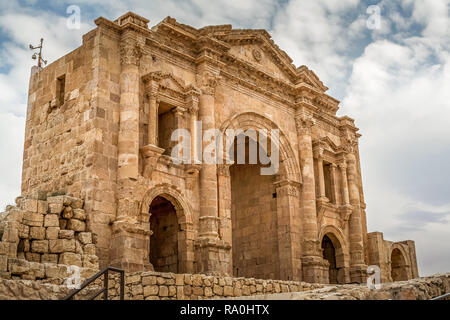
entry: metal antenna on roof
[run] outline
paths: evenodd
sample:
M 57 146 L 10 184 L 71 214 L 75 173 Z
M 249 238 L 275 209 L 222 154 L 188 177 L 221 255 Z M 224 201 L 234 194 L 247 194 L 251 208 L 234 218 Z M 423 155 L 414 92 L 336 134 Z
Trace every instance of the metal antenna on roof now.
M 32 58 L 34 60 L 38 60 L 37 65 L 40 70 L 42 68 L 42 64 L 43 62 L 45 66 L 47 64 L 47 60 L 44 60 L 42 57 L 42 51 L 44 38 L 41 38 L 39 46 L 34 46 L 30 44 L 29 46 L 30 50 L 35 50 L 39 49 L 39 53 L 33 53 Z

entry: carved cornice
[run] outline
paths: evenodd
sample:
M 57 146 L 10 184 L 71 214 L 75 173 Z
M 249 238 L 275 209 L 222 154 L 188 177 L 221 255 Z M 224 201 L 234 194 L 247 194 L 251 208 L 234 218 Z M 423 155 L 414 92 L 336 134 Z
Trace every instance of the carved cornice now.
M 97 19 L 96 24 L 109 27 L 121 34 L 125 29 L 134 28 L 141 34 L 145 36 L 146 52 L 168 55 L 172 60 L 176 59 L 178 64 L 182 64 L 194 69 L 200 64 L 206 62 L 216 66 L 220 70 L 219 74 L 229 81 L 253 90 L 281 103 L 288 108 L 296 108 L 298 103 L 309 105 L 317 120 L 323 120 L 337 131 L 339 124 L 335 114 L 338 108 L 339 101 L 324 93 L 327 89 L 314 72 L 303 66 L 296 68 L 292 64 L 292 59 L 274 43 L 267 31 L 263 30 L 233 30 L 230 25 L 216 26 L 210 26 L 199 29 L 178 23 L 175 19 L 168 17 L 150 30 L 143 27 L 146 23 L 143 18 L 130 13 L 129 16 L 121 22 L 112 22 L 102 18 Z M 256 44 L 264 55 L 271 58 L 289 80 L 282 78 L 265 70 L 261 64 L 251 62 L 241 59 L 230 52 L 231 46 L 238 44 Z M 122 63 L 140 63 L 125 53 Z M 208 86 L 202 88 L 204 93 L 211 94 L 214 87 Z

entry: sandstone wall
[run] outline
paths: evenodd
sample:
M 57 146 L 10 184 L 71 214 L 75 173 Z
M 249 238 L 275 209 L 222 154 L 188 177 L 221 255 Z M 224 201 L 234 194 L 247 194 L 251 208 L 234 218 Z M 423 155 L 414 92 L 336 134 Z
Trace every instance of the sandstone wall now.
M 73 265 L 82 268 L 82 273 L 85 278 L 98 270 L 98 258 L 96 254 L 95 239 L 91 232 L 86 232 L 86 215 L 83 209 L 83 200 L 66 196 L 55 196 L 42 200 L 17 197 L 17 206 L 8 206 L 7 212 L 3 214 L 0 223 L 0 278 L 25 279 L 32 280 L 41 279 L 64 278 L 68 276 L 67 267 Z
M 248 296 L 275 293 L 299 292 L 324 287 L 324 285 L 292 281 L 270 280 L 265 280 L 250 278 L 239 278 L 210 276 L 202 274 L 181 274 L 146 272 L 128 273 L 126 277 L 125 299 L 142 300 L 165 300 L 169 299 L 174 300 L 190 300 L 213 299 L 243 296 Z M 119 285 L 118 276 L 113 276 L 114 280 L 110 283 L 110 297 L 113 299 L 119 299 Z

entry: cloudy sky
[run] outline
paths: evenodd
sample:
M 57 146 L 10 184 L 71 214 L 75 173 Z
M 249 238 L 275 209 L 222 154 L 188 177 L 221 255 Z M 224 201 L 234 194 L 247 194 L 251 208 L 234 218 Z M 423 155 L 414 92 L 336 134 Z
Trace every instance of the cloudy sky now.
M 363 136 L 360 140 L 361 157 L 369 231 L 382 231 L 388 240 L 415 240 L 421 275 L 450 271 L 450 6 L 450 0 L 365 0 L 284 0 L 279 2 L 266 0 L 185 0 L 93 1 L 89 0 L 57 1 L 21 0 L 23 1 L 0 1 L 0 150 L 4 151 L 0 161 L 0 209 L 12 202 L 20 193 L 20 183 L 27 89 L 32 60 L 28 47 L 29 43 L 37 44 L 41 37 L 45 38 L 44 56 L 51 62 L 80 45 L 82 35 L 94 27 L 93 20 L 101 15 L 112 20 L 129 10 L 150 18 L 152 26 L 169 15 L 183 23 L 198 27 L 213 24 L 231 24 L 236 28 L 263 28 L 268 30 L 277 44 L 291 56 L 296 66 L 308 65 L 330 89 L 329 93 L 342 101 L 338 115 L 348 115 L 354 118 Z M 67 29 L 67 8 L 71 5 L 79 6 L 81 13 L 80 29 Z

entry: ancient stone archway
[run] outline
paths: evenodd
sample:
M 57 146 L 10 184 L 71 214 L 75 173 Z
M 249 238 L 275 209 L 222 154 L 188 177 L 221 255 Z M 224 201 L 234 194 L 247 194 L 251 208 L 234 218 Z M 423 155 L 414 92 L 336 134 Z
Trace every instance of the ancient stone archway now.
M 394 247 L 391 253 L 391 275 L 392 281 L 403 281 L 408 280 L 408 267 L 405 254 L 403 253 L 401 249 Z
M 320 235 L 323 258 L 329 263 L 328 274 L 328 282 L 334 284 L 343 284 L 349 282 L 349 256 L 346 249 L 346 245 L 344 239 L 340 230 L 331 225 L 323 227 Z
M 272 121 L 252 112 L 248 112 L 236 116 L 225 122 L 221 129 L 223 133 L 230 129 L 246 131 L 250 129 L 257 130 L 262 129 L 269 133 L 267 146 L 271 145 L 270 136 L 271 129 L 277 129 L 279 133 L 278 142 L 274 139 L 273 144 L 279 151 L 279 169 L 277 173 L 272 175 L 262 175 L 260 170 L 263 166 L 259 158 L 255 164 L 249 164 L 248 153 L 250 139 L 245 140 L 246 152 L 246 159 L 245 164 L 236 164 L 226 167 L 228 172 L 219 178 L 219 189 L 220 199 L 230 199 L 231 213 L 218 211 L 222 219 L 228 214 L 232 227 L 226 231 L 230 234 L 224 236 L 232 241 L 233 276 L 239 276 L 290 280 L 300 278 L 300 267 L 294 267 L 293 260 L 300 261 L 300 249 L 290 251 L 301 240 L 296 238 L 298 234 L 290 233 L 292 225 L 300 225 L 299 217 L 294 213 L 299 211 L 299 189 L 301 182 L 300 170 L 289 142 L 286 137 Z M 225 134 L 223 145 L 227 146 Z
M 194 231 L 192 225 L 192 209 L 188 203 L 176 188 L 164 184 L 156 186 L 147 192 L 142 202 L 141 209 L 141 215 L 146 222 L 150 224 L 152 235 L 150 238 L 148 248 L 148 257 L 155 271 L 159 271 L 179 273 L 194 273 L 194 246 L 193 242 L 194 236 Z

